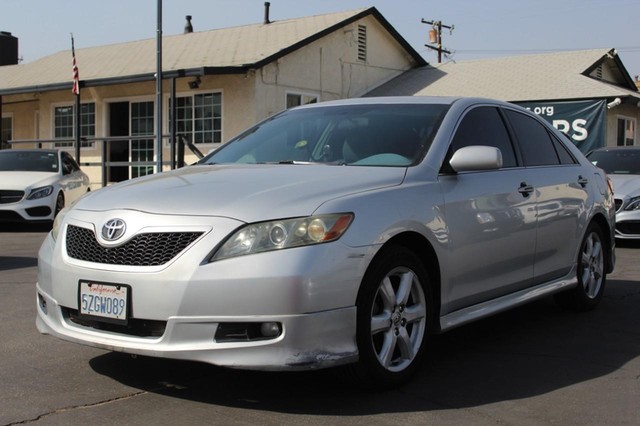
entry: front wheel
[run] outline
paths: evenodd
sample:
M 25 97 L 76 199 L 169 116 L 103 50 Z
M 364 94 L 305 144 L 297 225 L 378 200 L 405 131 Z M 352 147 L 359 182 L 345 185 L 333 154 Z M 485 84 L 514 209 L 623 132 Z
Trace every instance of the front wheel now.
M 417 369 L 424 352 L 426 338 L 433 312 L 432 294 L 427 272 L 419 258 L 411 251 L 402 247 L 387 247 L 378 255 L 364 277 L 357 301 L 357 329 L 356 336 L 359 352 L 359 362 L 348 367 L 355 377 L 357 382 L 370 388 L 387 388 L 399 385 L 408 380 Z
M 59 192 L 57 196 L 55 205 L 54 210 L 54 219 L 58 214 L 65 206 L 65 201 L 64 196 L 62 192 Z
M 562 307 L 578 311 L 586 311 L 595 308 L 602 298 L 606 282 L 605 261 L 605 250 L 603 234 L 598 225 L 592 223 L 588 228 L 582 243 L 577 262 L 577 275 L 578 285 L 576 288 L 563 292 L 556 295 L 556 300 Z

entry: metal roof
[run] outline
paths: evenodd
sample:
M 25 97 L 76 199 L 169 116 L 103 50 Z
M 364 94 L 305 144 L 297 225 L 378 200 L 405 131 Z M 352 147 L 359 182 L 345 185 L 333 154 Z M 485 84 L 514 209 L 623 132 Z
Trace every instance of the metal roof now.
M 244 73 L 249 69 L 258 68 L 351 23 L 367 16 L 373 16 L 415 60 L 418 66 L 425 65 L 425 61 L 400 35 L 374 7 L 363 9 L 244 26 L 168 36 L 163 36 L 163 73 L 165 77 L 189 75 Z M 82 87 L 153 80 L 156 68 L 156 38 L 75 50 Z M 58 90 L 71 87 L 71 51 L 67 50 L 24 64 L 0 67 L 0 94 L 26 93 L 35 91 Z
M 573 51 L 469 61 L 455 63 L 451 62 L 436 66 L 427 66 L 411 70 L 370 92 L 366 96 L 394 96 L 403 95 L 426 96 L 466 96 L 491 98 L 514 102 L 519 101 L 602 98 L 626 96 L 640 97 L 640 93 L 633 90 L 633 82 L 613 49 L 594 49 Z M 616 84 L 588 76 L 601 64 L 606 64 L 617 80 Z

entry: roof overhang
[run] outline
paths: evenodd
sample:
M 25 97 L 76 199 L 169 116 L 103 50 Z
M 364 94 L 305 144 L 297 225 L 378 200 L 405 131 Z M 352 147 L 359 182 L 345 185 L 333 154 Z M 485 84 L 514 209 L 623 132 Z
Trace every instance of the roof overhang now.
M 167 80 L 184 77 L 190 77 L 212 75 L 244 74 L 254 67 L 248 65 L 237 67 L 202 67 L 187 69 L 174 70 L 162 72 L 162 79 Z M 156 81 L 156 73 L 145 73 L 141 74 L 88 80 L 80 80 L 80 88 L 96 87 L 112 85 L 138 83 Z M 0 96 L 7 95 L 13 95 L 38 92 L 43 92 L 63 90 L 70 90 L 72 86 L 72 82 L 67 82 L 44 85 L 39 85 L 0 90 Z

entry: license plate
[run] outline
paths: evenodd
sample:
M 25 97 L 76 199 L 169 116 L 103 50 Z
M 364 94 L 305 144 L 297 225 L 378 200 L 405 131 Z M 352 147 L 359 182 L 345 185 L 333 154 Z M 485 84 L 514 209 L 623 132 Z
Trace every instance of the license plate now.
M 126 322 L 127 318 L 129 299 L 129 287 L 125 285 L 119 284 L 97 283 L 88 281 L 80 281 L 79 296 L 79 314 L 100 318 L 109 321 L 122 322 Z

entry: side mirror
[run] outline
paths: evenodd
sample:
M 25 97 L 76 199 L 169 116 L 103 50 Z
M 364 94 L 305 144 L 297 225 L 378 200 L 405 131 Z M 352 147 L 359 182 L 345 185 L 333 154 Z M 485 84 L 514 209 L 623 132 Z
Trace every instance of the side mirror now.
M 487 146 L 467 146 L 456 151 L 453 155 L 449 163 L 455 172 L 493 170 L 500 169 L 503 163 L 501 152 L 498 148 Z

